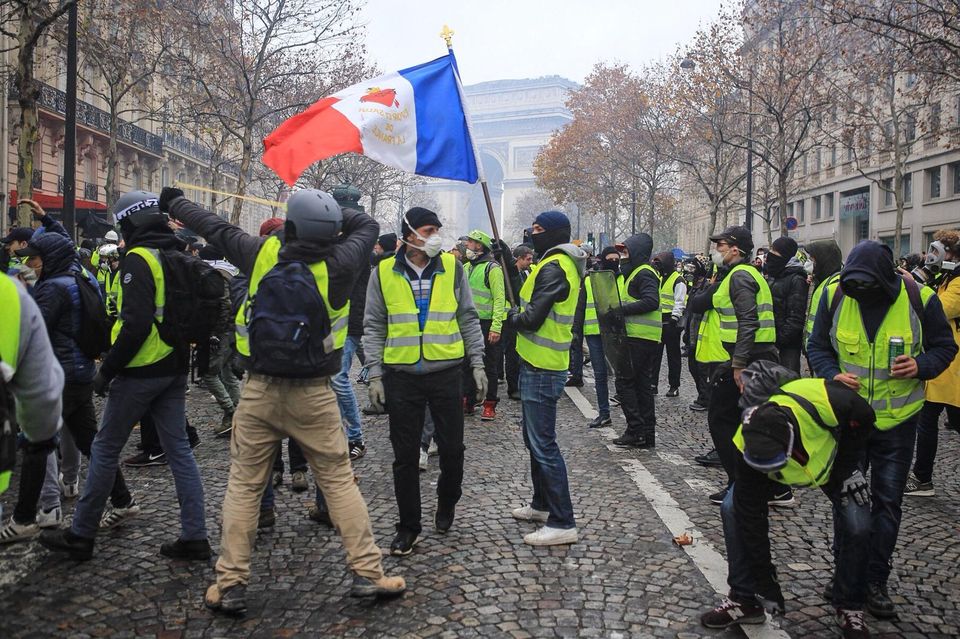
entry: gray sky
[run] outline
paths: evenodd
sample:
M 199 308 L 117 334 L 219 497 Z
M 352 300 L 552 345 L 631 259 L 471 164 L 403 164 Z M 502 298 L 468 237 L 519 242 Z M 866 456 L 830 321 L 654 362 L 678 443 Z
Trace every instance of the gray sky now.
M 718 13 L 722 0 L 601 0 L 585 1 L 563 0 L 368 0 L 360 18 L 367 26 L 367 45 L 370 56 L 383 71 L 392 71 L 431 60 L 445 54 L 445 46 L 438 34 L 446 23 L 455 31 L 453 42 L 463 81 L 467 85 L 490 80 L 535 77 L 557 74 L 580 83 L 596 61 L 624 62 L 636 67 L 671 54 L 678 44 L 687 42 L 701 24 L 711 21 Z

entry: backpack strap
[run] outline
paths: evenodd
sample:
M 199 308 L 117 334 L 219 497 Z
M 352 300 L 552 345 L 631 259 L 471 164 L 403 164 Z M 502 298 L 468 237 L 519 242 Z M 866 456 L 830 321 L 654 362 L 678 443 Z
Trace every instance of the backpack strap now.
M 924 309 L 918 283 L 911 277 L 900 275 L 906 289 L 910 303 L 921 322 L 923 321 Z
M 819 427 L 820 427 L 831 432 L 835 431 L 835 429 L 828 427 L 823 420 L 815 406 L 808 400 L 802 396 L 791 392 L 780 389 L 778 392 L 790 398 L 796 402 L 812 417 Z

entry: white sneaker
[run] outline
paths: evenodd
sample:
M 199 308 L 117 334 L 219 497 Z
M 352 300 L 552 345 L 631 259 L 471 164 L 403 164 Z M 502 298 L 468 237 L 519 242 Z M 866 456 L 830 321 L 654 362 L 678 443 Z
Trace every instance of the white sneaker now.
M 438 446 L 435 440 L 431 440 L 427 451 L 429 456 L 433 456 L 438 455 Z
M 46 511 L 41 508 L 36 517 L 36 522 L 40 529 L 55 528 L 59 528 L 63 520 L 62 510 L 61 506 L 57 506 L 49 511 Z
M 100 522 L 99 527 L 101 530 L 110 529 L 118 526 L 130 519 L 134 517 L 140 513 L 140 507 L 136 502 L 132 502 L 127 508 L 113 508 L 104 514 Z
M 546 546 L 572 544 L 577 543 L 578 539 L 578 532 L 576 528 L 566 529 L 561 529 L 545 526 L 535 531 L 524 536 L 524 542 L 529 545 L 536 546 Z
M 428 471 L 428 452 L 421 448 L 419 456 L 419 467 L 420 471 Z
M 0 530 L 0 544 L 12 543 L 32 539 L 40 534 L 40 527 L 35 523 L 21 525 L 14 522 L 12 517 L 8 524 Z
M 79 493 L 79 478 L 74 482 L 68 484 L 63 482 L 63 475 L 61 472 L 58 479 L 61 492 L 63 498 L 68 499 L 74 499 L 78 497 Z
M 549 512 L 537 510 L 529 506 L 524 506 L 513 510 L 511 514 L 515 519 L 523 521 L 530 521 L 543 523 L 546 522 L 549 516 Z

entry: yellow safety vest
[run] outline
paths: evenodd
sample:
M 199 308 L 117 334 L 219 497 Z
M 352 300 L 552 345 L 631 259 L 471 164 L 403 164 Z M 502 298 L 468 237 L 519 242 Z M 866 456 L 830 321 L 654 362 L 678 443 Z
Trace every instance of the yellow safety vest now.
M 502 283 L 503 277 L 502 269 L 498 263 L 489 261 L 484 261 L 477 264 L 469 262 L 463 266 L 467 273 L 473 300 L 479 319 L 484 320 L 493 320 L 494 302 L 494 295 L 492 289 L 487 280 L 499 277 Z
M 806 319 L 803 342 L 805 346 L 812 332 L 815 321 L 816 312 L 819 308 L 820 301 L 825 291 L 827 293 L 827 305 L 832 303 L 833 296 L 839 282 L 839 272 L 830 276 L 820 283 L 814 291 L 811 297 Z
M 586 301 L 584 316 L 583 335 L 600 335 L 600 329 L 590 276 L 584 278 Z
M 674 271 L 663 280 L 660 290 L 660 295 L 661 313 L 665 315 L 672 314 L 675 304 L 675 296 L 674 289 L 676 281 L 680 278 L 680 274 Z
M 155 289 L 154 304 L 154 320 L 148 336 L 136 354 L 126 366 L 128 368 L 136 368 L 150 365 L 160 361 L 172 353 L 175 349 L 160 337 L 158 328 L 164 317 L 165 293 L 165 279 L 157 250 L 140 247 L 135 247 L 127 250 L 127 259 L 132 255 L 139 255 L 147 264 L 153 277 Z M 123 295 L 122 285 L 117 292 L 117 309 L 118 317 L 112 328 L 111 335 L 111 343 L 115 342 L 122 328 L 123 322 L 120 316 L 122 307 Z
M 889 338 L 900 337 L 904 340 L 904 354 L 915 357 L 922 352 L 922 320 L 913 309 L 905 285 L 901 280 L 899 296 L 887 312 L 877 331 L 874 342 L 870 342 L 866 334 L 858 302 L 848 296 L 843 297 L 836 312 L 830 334 L 833 348 L 837 355 L 841 372 L 857 374 L 860 382 L 858 394 L 870 403 L 876 414 L 878 430 L 889 430 L 918 413 L 923 406 L 925 398 L 924 383 L 916 378 L 904 379 L 891 377 L 889 367 Z M 919 287 L 923 307 L 935 293 L 929 287 Z
M 709 309 L 704 315 L 699 328 L 695 357 L 696 361 L 706 363 L 729 361 L 731 357 L 724 344 L 735 344 L 739 325 L 729 291 L 730 285 L 734 274 L 739 271 L 746 271 L 758 283 L 757 307 L 759 326 L 755 334 L 755 343 L 775 343 L 776 339 L 772 294 L 768 284 L 753 266 L 740 263 L 730 270 L 712 297 L 713 308 Z
M 789 458 L 785 467 L 767 475 L 775 481 L 797 487 L 810 486 L 815 487 L 824 485 L 829 479 L 838 448 L 835 436 L 831 431 L 839 425 L 826 391 L 824 379 L 797 379 L 783 385 L 780 392 L 770 397 L 768 401 L 791 410 L 799 425 L 799 442 L 794 444 L 795 454 L 801 446 L 808 456 L 806 463 L 800 463 L 794 454 Z M 745 450 L 741 424 L 732 440 L 740 451 Z M 797 397 L 807 401 L 818 412 L 816 417 L 810 414 Z
M 627 337 L 639 338 L 659 342 L 662 336 L 662 319 L 661 310 L 658 304 L 658 308 L 647 313 L 624 316 Z M 626 279 L 621 292 L 624 305 L 638 301 L 629 294 L 629 287 L 635 277 L 645 270 L 650 271 L 656 277 L 659 289 L 661 279 L 659 274 L 650 264 L 644 264 L 632 272 Z
M 540 327 L 535 331 L 522 330 L 518 332 L 516 347 L 517 352 L 522 359 L 532 366 L 546 370 L 565 371 L 569 368 L 569 352 L 572 339 L 572 332 L 581 279 L 574 259 L 561 251 L 549 255 L 539 262 L 520 290 L 520 306 L 522 311 L 529 304 L 536 284 L 536 280 L 544 265 L 555 261 L 562 269 L 569 285 L 569 291 L 566 298 L 554 304 Z
M 0 360 L 14 372 L 18 363 L 21 315 L 20 301 L 16 283 L 9 277 L 5 275 L 0 275 Z M 12 474 L 12 469 L 0 473 L 0 495 L 7 490 Z M 0 428 L 11 429 L 11 432 L 3 433 L 3 436 L 10 438 L 14 437 L 12 421 L 0 425 Z M 0 398 L 1 402 L 7 398 Z
M 247 326 L 253 302 L 262 279 L 279 262 L 279 252 L 282 245 L 278 237 L 271 236 L 264 243 L 258 252 L 249 283 L 248 292 L 235 318 L 236 347 L 238 352 L 245 357 L 250 357 L 249 333 Z M 318 290 L 326 308 L 331 326 L 331 333 L 324 341 L 325 352 L 330 352 L 342 348 L 345 343 L 348 325 L 350 304 L 348 299 L 345 305 L 336 309 L 329 302 L 329 280 L 326 262 L 322 261 L 308 266 L 314 277 Z
M 456 257 L 447 253 L 441 253 L 440 262 L 431 279 L 430 296 L 426 320 L 421 330 L 418 309 L 411 284 L 405 273 L 394 268 L 398 265 L 398 256 L 381 261 L 378 267 L 381 291 L 387 310 L 387 334 L 382 361 L 387 365 L 415 364 L 422 359 L 430 361 L 462 360 L 465 350 L 457 319 L 458 305 L 455 292 L 456 278 Z

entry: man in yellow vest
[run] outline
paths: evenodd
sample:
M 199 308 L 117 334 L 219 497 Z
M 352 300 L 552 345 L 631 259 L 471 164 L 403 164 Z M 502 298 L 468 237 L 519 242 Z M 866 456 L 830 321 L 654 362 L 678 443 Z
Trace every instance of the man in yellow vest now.
M 804 246 L 804 250 L 808 258 L 804 264 L 804 268 L 811 278 L 811 286 L 813 290 L 809 303 L 804 330 L 803 345 L 806 352 L 806 344 L 813 329 L 814 320 L 822 296 L 826 295 L 831 299 L 839 281 L 840 272 L 843 266 L 842 252 L 836 241 L 832 239 L 814 241 Z
M 749 260 L 754 245 L 750 231 L 743 226 L 732 226 L 709 238 L 717 245 L 710 258 L 718 268 L 715 282 L 690 299 L 688 309 L 693 313 L 704 314 L 699 327 L 695 355 L 697 362 L 707 366 L 712 388 L 708 414 L 708 422 L 712 440 L 720 461 L 727 475 L 727 486 L 733 482 L 737 454 L 732 438 L 740 422 L 740 413 L 737 404 L 740 398 L 742 372 L 750 363 L 760 360 L 778 361 L 772 295 L 767 283 Z M 793 504 L 792 491 L 784 487 L 770 499 L 778 505 Z M 719 505 L 723 502 L 727 487 L 709 497 L 711 502 Z
M 404 579 L 384 575 L 380 552 L 374 540 L 366 504 L 354 480 L 346 438 L 330 378 L 340 371 L 349 315 L 349 298 L 361 267 L 368 259 L 380 227 L 371 217 L 351 209 L 343 209 L 330 194 L 314 189 L 300 189 L 288 199 L 282 240 L 277 234 L 256 238 L 185 198 L 181 190 L 167 187 L 161 194 L 161 208 L 224 253 L 225 258 L 249 279 L 247 295 L 236 316 L 236 349 L 246 360 L 250 376 L 242 390 L 233 421 L 230 473 L 223 505 L 223 523 L 216 582 L 206 590 L 205 605 L 215 611 L 236 615 L 246 610 L 246 590 L 262 495 L 271 479 L 272 466 L 283 439 L 289 437 L 298 442 L 325 497 L 331 518 L 342 539 L 353 576 L 351 596 L 397 595 L 405 590 Z
M 520 400 L 519 381 L 519 372 L 520 360 L 516 350 L 516 330 L 504 322 L 502 339 L 504 356 L 504 374 L 509 399 Z M 530 268 L 533 262 L 533 249 L 524 244 L 520 244 L 513 249 L 512 254 L 513 266 L 508 271 L 514 296 L 518 294 L 529 275 Z
M 118 246 L 114 244 L 104 244 L 98 248 L 99 258 L 97 265 L 96 277 L 103 291 L 108 315 L 114 320 L 117 316 L 117 300 L 120 289 L 120 258 Z
M 471 375 L 466 370 L 464 408 L 465 414 L 472 414 L 477 401 L 483 399 L 481 420 L 490 421 L 496 418 L 496 408 L 498 401 L 498 361 L 502 356 L 501 332 L 506 310 L 506 301 L 503 269 L 492 253 L 492 237 L 479 230 L 474 230 L 469 233 L 465 242 L 465 268 L 484 339 L 484 365 L 487 376 L 487 389 L 485 398 L 479 397 Z
M 135 425 L 149 414 L 156 427 L 174 477 L 180 510 L 181 534 L 177 540 L 160 545 L 160 554 L 173 559 L 207 560 L 211 553 L 206 531 L 203 484 L 187 436 L 185 410 L 188 358 L 184 347 L 167 343 L 159 334 L 166 300 L 164 272 L 160 255 L 163 250 L 178 250 L 179 242 L 168 225 L 168 218 L 159 209 L 157 195 L 141 191 L 133 191 L 118 197 L 113 213 L 120 226 L 126 247 L 118 303 L 119 317 L 113 327 L 112 344 L 93 380 L 94 391 L 101 396 L 109 391 L 101 418 L 100 428 L 93 442 L 86 482 L 69 529 L 43 532 L 39 541 L 49 549 L 67 553 L 75 560 L 91 560 L 97 530 L 118 526 L 141 512 L 136 502 L 103 512 L 116 478 L 120 455 Z
M 515 519 L 545 524 L 541 528 L 524 536 L 524 542 L 535 547 L 576 543 L 578 535 L 569 489 L 566 465 L 556 439 L 557 402 L 563 390 L 569 366 L 569 352 L 576 309 L 587 256 L 583 250 L 570 243 L 570 223 L 566 215 L 558 211 L 546 211 L 535 217 L 531 239 L 540 260 L 519 292 L 520 307 L 510 308 L 507 323 L 517 329 L 517 351 L 521 359 L 520 385 L 524 442 L 530 453 L 533 495 L 529 505 L 514 509 L 511 514 Z
M 950 365 L 958 350 L 938 297 L 927 287 L 920 288 L 912 278 L 900 276 L 895 269 L 892 250 L 881 242 L 865 240 L 852 250 L 841 272 L 839 286 L 831 299 L 822 296 L 807 346 L 809 360 L 817 376 L 843 383 L 869 402 L 876 413 L 878 432 L 871 440 L 867 450 L 867 462 L 871 469 L 873 511 L 871 525 L 867 609 L 875 616 L 887 619 L 896 615 L 895 607 L 888 594 L 887 584 L 901 520 L 901 505 L 913 455 L 918 417 L 924 404 L 924 380 L 934 379 Z
M 0 495 L 7 490 L 16 460 L 16 434 L 13 423 L 18 424 L 26 440 L 24 463 L 35 465 L 39 471 L 27 473 L 34 478 L 26 487 L 21 481 L 20 492 L 29 491 L 31 503 L 36 504 L 42 489 L 46 460 L 55 447 L 54 438 L 60 429 L 64 373 L 54 354 L 44 320 L 38 307 L 22 284 L 6 274 L 0 274 L 0 374 L 4 390 L 0 400 Z M 12 394 L 14 402 L 8 404 L 6 390 Z
M 411 553 L 421 534 L 420 458 L 421 440 L 426 408 L 430 410 L 435 426 L 434 436 L 438 446 L 440 473 L 437 483 L 437 509 L 434 520 L 436 530 L 442 534 L 451 529 L 461 492 L 464 454 L 461 363 L 467 359 L 479 396 L 486 393 L 487 376 L 483 364 L 483 338 L 465 269 L 450 253 L 441 253 L 440 221 L 435 212 L 416 206 L 404 214 L 400 239 L 403 244 L 394 257 L 382 260 L 372 272 L 368 285 L 362 344 L 369 370 L 369 394 L 372 407 L 386 407 L 389 416 L 390 438 L 394 452 L 393 477 L 400 522 L 389 552 L 400 557 Z
M 676 260 L 672 251 L 665 251 L 653 256 L 652 264 L 661 277 L 660 298 L 662 318 L 662 336 L 656 359 L 653 365 L 653 385 L 656 390 L 664 352 L 667 356 L 669 387 L 665 397 L 678 397 L 681 371 L 681 322 L 684 315 L 687 298 L 687 288 L 686 281 L 676 269 Z
M 796 373 L 771 362 L 758 361 L 741 373 L 745 381 L 743 422 L 734 439 L 737 449 L 736 478 L 721 507 L 728 568 L 729 597 L 719 606 L 701 615 L 701 623 L 708 628 L 726 628 L 733 625 L 765 623 L 764 603 L 783 615 L 785 603 L 770 552 L 768 498 L 781 485 L 820 487 L 832 503 L 835 530 L 834 549 L 836 577 L 830 590 L 838 624 L 845 639 L 867 639 L 870 635 L 864 623 L 863 611 L 867 595 L 866 580 L 870 533 L 870 508 L 869 485 L 865 477 L 864 454 L 869 439 L 875 434 L 875 414 L 868 403 L 841 383 L 819 379 L 797 379 Z
M 624 434 L 612 441 L 616 445 L 648 449 L 655 447 L 656 423 L 654 386 L 656 379 L 653 367 L 660 344 L 662 329 L 660 303 L 660 275 L 649 262 L 653 245 L 652 237 L 644 232 L 625 239 L 620 268 L 624 279 L 621 294 L 621 308 L 614 312 L 622 318 L 625 325 L 631 366 L 629 371 L 617 371 L 616 386 L 627 425 Z

